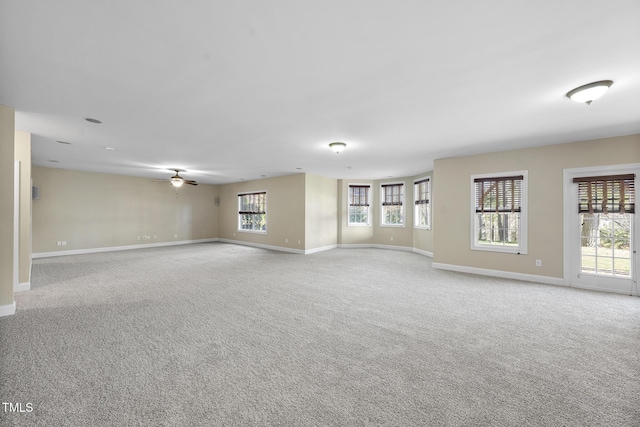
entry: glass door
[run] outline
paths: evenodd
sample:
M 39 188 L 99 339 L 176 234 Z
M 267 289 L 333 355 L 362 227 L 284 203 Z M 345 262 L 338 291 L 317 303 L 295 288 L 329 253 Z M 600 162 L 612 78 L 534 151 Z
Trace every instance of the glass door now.
M 609 213 L 581 213 L 580 218 L 580 271 L 578 275 L 579 281 L 590 287 L 596 287 L 623 292 L 628 289 L 630 294 L 633 286 L 632 280 L 634 276 L 633 255 L 633 214 Z
M 637 281 L 639 266 L 639 261 L 636 253 L 638 244 L 636 233 L 640 228 L 639 216 L 635 209 L 635 190 L 640 172 L 640 164 L 570 169 L 564 171 L 564 195 L 563 208 L 564 246 L 563 253 L 564 283 L 568 286 L 613 292 L 630 295 L 640 295 Z

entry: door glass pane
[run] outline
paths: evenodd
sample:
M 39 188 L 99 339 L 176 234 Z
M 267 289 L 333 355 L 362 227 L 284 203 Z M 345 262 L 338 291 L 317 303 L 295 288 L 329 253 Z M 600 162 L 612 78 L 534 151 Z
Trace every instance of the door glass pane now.
M 630 227 L 632 223 L 630 214 L 611 214 L 581 214 L 581 272 L 586 273 L 630 277 L 631 269 Z
M 597 271 L 595 271 L 599 274 L 603 274 L 610 275 L 612 274 L 612 258 L 609 257 L 599 256 L 597 258 Z M 603 251 L 598 251 L 601 252 Z

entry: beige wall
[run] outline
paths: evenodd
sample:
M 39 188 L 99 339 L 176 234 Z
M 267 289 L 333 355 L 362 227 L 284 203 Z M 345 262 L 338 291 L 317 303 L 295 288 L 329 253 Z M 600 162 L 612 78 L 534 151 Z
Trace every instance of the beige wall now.
M 13 278 L 14 260 L 14 171 L 15 133 L 14 129 L 15 113 L 12 108 L 0 105 L 0 182 L 3 182 L 0 186 L 0 301 L 0 314 L 14 314 L 8 306 L 13 306 L 14 282 Z
M 379 245 L 398 246 L 412 248 L 413 246 L 413 198 L 413 179 L 410 177 L 392 178 L 384 180 L 376 180 L 372 186 L 373 194 L 373 243 Z M 381 184 L 403 182 L 405 195 L 404 206 L 404 212 L 405 214 L 403 227 L 385 226 L 381 226 L 381 202 L 380 191 Z
M 40 188 L 40 199 L 33 201 L 33 252 L 38 253 L 172 242 L 216 238 L 218 233 L 217 226 L 218 207 L 214 203 L 218 194 L 218 186 L 213 185 L 183 186 L 176 197 L 176 190 L 167 183 L 157 182 L 143 178 L 84 172 L 34 166 L 32 170 L 33 184 Z M 66 241 L 66 246 L 58 246 L 57 241 Z
M 220 197 L 219 238 L 258 245 L 273 246 L 298 250 L 304 250 L 306 246 L 305 235 L 305 196 L 306 184 L 305 173 L 223 185 L 220 188 Z M 267 233 L 261 233 L 238 231 L 238 193 L 267 191 Z
M 627 136 L 509 151 L 464 157 L 436 160 L 434 174 L 438 178 L 434 185 L 434 262 L 460 266 L 498 270 L 558 278 L 563 278 L 563 169 L 596 166 L 636 163 L 640 162 L 640 135 Z M 470 250 L 470 175 L 476 174 L 503 172 L 517 170 L 528 170 L 528 254 L 520 255 Z M 535 267 L 535 259 L 543 260 L 543 267 Z
M 338 189 L 338 184 L 336 179 L 328 178 L 316 175 L 306 174 L 305 179 L 305 250 L 309 250 L 337 245 Z
M 31 134 L 24 132 L 15 132 L 15 159 L 20 162 L 20 191 L 19 202 L 20 206 L 19 223 L 19 283 L 28 285 L 30 281 L 31 267 L 31 239 L 32 197 L 31 174 Z
M 422 174 L 411 177 L 392 178 L 384 180 L 369 181 L 365 180 L 338 180 L 338 205 L 339 209 L 338 234 L 338 243 L 344 245 L 354 245 L 397 246 L 405 248 L 409 248 L 431 253 L 433 252 L 433 230 L 414 229 L 414 207 L 413 184 L 415 180 L 428 176 L 433 176 L 433 172 L 427 172 Z M 389 182 L 403 182 L 405 186 L 405 227 L 400 227 L 381 226 L 380 193 L 381 184 Z M 372 225 L 368 227 L 364 226 L 348 226 L 348 202 L 347 197 L 349 184 L 371 184 L 372 220 Z
M 216 186 L 183 187 L 177 199 L 173 187 L 147 179 L 37 167 L 32 168 L 34 184 L 40 187 L 40 199 L 33 202 L 33 252 L 37 253 L 215 238 L 302 251 L 342 244 L 356 244 L 410 248 L 433 253 L 436 263 L 497 270 L 558 278 L 562 278 L 562 169 L 640 162 L 640 135 L 629 136 L 464 157 L 436 160 L 434 171 L 410 177 L 358 182 L 372 184 L 372 227 L 347 227 L 347 189 L 352 180 L 339 180 L 307 174 L 301 174 Z M 527 169 L 529 182 L 528 215 L 528 255 L 519 255 L 470 250 L 470 175 Z M 267 233 L 238 232 L 237 227 L 238 193 L 267 190 Z M 383 182 L 404 182 L 406 190 L 405 227 L 384 227 L 380 225 L 380 186 Z M 432 184 L 432 230 L 413 229 L 413 180 L 431 174 Z M 543 259 L 543 267 L 535 267 L 535 259 Z M 57 241 L 67 241 L 67 246 L 57 246 Z M 12 199 L 8 193 L 2 200 Z

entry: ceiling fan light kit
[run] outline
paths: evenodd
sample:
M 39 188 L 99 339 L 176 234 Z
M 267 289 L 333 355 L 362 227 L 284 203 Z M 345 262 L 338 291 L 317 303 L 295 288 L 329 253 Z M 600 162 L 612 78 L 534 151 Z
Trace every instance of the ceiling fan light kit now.
M 192 180 L 187 180 L 183 178 L 183 177 L 179 175 L 180 169 L 172 169 L 175 171 L 175 175 L 174 175 L 168 180 L 171 185 L 176 188 L 176 190 L 181 187 L 185 184 L 192 185 L 198 185 L 196 181 Z M 158 181 L 166 182 L 166 180 L 155 180 Z
M 181 187 L 184 183 L 184 179 L 176 175 L 170 179 L 171 184 L 175 187 Z
M 583 85 L 569 91 L 566 95 L 569 99 L 579 103 L 586 103 L 588 106 L 593 101 L 598 99 L 604 95 L 613 83 L 611 80 L 603 80 Z

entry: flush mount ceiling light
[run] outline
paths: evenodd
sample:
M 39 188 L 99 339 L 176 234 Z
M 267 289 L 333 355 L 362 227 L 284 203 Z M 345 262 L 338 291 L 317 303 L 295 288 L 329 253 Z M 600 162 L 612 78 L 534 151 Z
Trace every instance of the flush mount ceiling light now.
M 610 80 L 604 80 L 587 84 L 576 88 L 568 92 L 566 95 L 569 99 L 579 103 L 586 103 L 588 106 L 593 101 L 604 95 L 605 93 L 614 82 Z
M 329 146 L 335 153 L 339 153 L 345 149 L 346 145 L 344 142 L 333 142 L 329 144 Z

